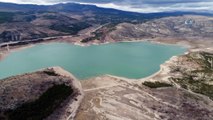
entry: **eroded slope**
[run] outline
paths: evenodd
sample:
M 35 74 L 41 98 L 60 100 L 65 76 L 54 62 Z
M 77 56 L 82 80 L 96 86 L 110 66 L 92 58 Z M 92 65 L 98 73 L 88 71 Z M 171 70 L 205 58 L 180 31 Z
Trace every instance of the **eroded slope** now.
M 30 119 L 35 120 L 45 119 L 54 120 L 60 120 L 71 119 L 75 116 L 75 112 L 77 109 L 81 101 L 83 95 L 80 83 L 71 75 L 60 68 L 51 68 L 36 72 L 18 76 L 7 78 L 0 81 L 0 116 L 1 120 L 26 120 Z

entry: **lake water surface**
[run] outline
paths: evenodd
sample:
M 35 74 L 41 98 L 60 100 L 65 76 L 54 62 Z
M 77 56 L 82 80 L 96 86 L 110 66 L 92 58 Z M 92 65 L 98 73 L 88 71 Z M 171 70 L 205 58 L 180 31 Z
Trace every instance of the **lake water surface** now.
M 123 42 L 121 43 L 113 43 L 102 45 L 95 45 L 84 47 L 79 46 L 65 43 L 58 43 L 42 44 L 29 48 L 15 52 L 13 52 L 8 56 L 4 60 L 0 61 L 0 79 L 11 76 L 35 71 L 44 68 L 54 66 L 60 66 L 66 70 L 70 72 L 79 79 L 83 79 L 102 75 L 107 74 L 124 77 L 136 79 L 146 77 L 153 74 L 159 70 L 161 64 L 168 60 L 173 56 L 183 54 L 186 50 L 186 48 L 178 46 L 173 45 L 169 45 L 155 44 L 147 42 Z

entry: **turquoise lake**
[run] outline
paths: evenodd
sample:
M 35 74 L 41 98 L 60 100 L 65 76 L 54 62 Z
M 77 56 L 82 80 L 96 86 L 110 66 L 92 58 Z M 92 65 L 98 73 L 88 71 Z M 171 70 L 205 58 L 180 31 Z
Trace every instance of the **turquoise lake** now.
M 183 54 L 187 49 L 181 46 L 169 45 L 157 44 L 146 42 L 123 42 L 119 43 L 113 43 L 101 45 L 93 45 L 85 47 L 64 43 L 60 43 L 40 44 L 33 47 L 11 53 L 4 59 L 0 63 L 0 79 L 15 75 L 31 72 L 44 68 L 54 66 L 59 66 L 70 72 L 79 79 L 84 79 L 88 78 L 102 75 L 107 74 L 129 78 L 137 79 L 146 77 L 153 74 L 159 70 L 161 64 L 168 60 L 173 56 Z

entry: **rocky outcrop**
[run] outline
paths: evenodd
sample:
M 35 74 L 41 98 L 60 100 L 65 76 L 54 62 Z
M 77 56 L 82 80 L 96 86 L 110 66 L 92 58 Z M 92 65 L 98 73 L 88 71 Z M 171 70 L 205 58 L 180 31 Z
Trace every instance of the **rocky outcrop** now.
M 4 79 L 0 81 L 0 120 L 26 120 L 31 119 L 38 120 L 42 119 L 53 120 L 71 120 L 73 119 L 83 97 L 83 92 L 80 83 L 69 73 L 60 68 L 56 67 L 57 68 L 50 68 L 36 72 L 17 76 Z

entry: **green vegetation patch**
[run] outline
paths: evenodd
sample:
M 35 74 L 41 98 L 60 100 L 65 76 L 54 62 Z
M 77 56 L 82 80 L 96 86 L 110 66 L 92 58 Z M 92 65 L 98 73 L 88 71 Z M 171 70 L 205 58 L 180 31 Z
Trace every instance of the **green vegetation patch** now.
M 6 12 L 0 12 L 0 23 L 11 22 L 13 21 L 13 18 L 15 14 L 14 13 Z
M 194 61 L 200 65 L 202 66 L 203 70 L 209 71 L 213 71 L 212 64 L 213 64 L 212 60 L 213 62 L 213 54 L 212 53 L 202 52 L 198 52 L 200 53 L 194 52 L 196 53 L 192 53 L 188 55 L 187 56 L 189 60 Z
M 202 94 L 211 97 L 209 98 L 213 100 L 213 85 L 206 84 L 204 83 L 200 83 L 199 86 L 196 87 L 198 88 L 192 89 L 194 92 Z
M 54 19 L 52 20 L 57 19 L 57 16 L 55 15 L 44 15 L 43 17 L 47 19 Z
M 62 32 L 68 33 L 72 35 L 76 35 L 79 31 L 87 28 L 91 26 L 91 25 L 88 24 L 83 22 L 81 22 L 77 23 L 68 25 L 62 24 L 57 24 L 50 26 L 50 29 Z
M 55 85 L 47 90 L 44 94 L 40 96 L 40 98 L 32 102 L 26 103 L 25 103 L 16 109 L 11 111 L 8 111 L 7 114 L 9 120 L 41 120 L 47 117 L 54 112 L 55 109 L 59 107 L 61 103 L 73 93 L 73 89 L 69 86 L 67 86 L 64 84 L 60 85 Z
M 213 86 L 212 84 L 208 84 L 212 81 L 213 77 L 213 70 L 212 66 L 213 62 L 213 54 L 205 52 L 194 52 L 187 55 L 186 55 L 189 61 L 193 62 L 199 65 L 201 67 L 197 70 L 187 71 L 182 70 L 183 71 L 180 71 L 182 75 L 182 77 L 176 78 L 171 78 L 174 82 L 178 83 L 182 88 L 190 90 L 196 93 L 202 94 L 209 97 L 209 98 L 213 100 Z M 178 69 L 180 70 L 182 69 Z
M 145 82 L 142 84 L 150 88 L 155 88 L 168 87 L 172 87 L 173 85 L 166 83 L 156 81 L 158 82 L 146 82 L 148 81 Z
M 206 69 L 211 70 L 213 71 L 213 66 L 212 68 L 213 60 L 213 54 L 208 53 L 204 52 L 201 53 L 201 54 L 203 57 L 204 58 L 203 63 L 204 64 Z
M 50 76 L 59 76 L 59 74 L 58 74 L 53 70 L 50 69 L 50 70 L 43 71 L 44 73 Z
M 30 22 L 36 19 L 37 18 L 36 15 L 27 15 L 29 16 L 25 16 L 24 19 L 25 21 Z
M 90 38 L 86 38 L 80 41 L 83 43 L 85 43 L 98 39 L 96 37 L 88 37 Z
M 205 80 L 193 80 L 193 78 L 191 77 L 187 77 L 183 78 L 173 78 L 174 81 L 179 84 L 182 88 L 186 89 L 190 89 L 192 91 L 196 93 L 202 94 L 209 97 L 209 98 L 213 100 L 213 85 L 212 85 L 205 83 Z

